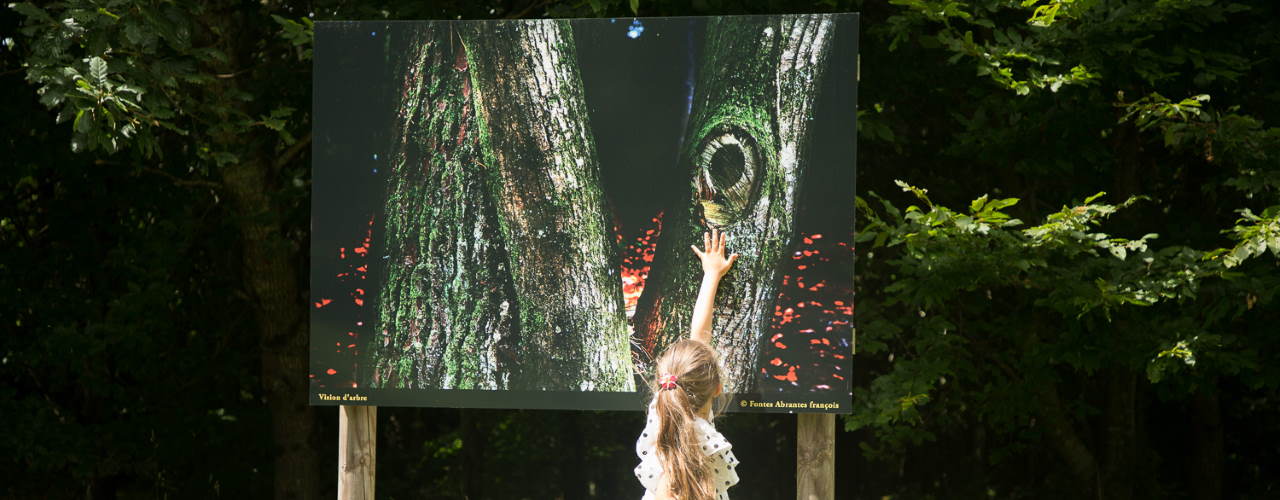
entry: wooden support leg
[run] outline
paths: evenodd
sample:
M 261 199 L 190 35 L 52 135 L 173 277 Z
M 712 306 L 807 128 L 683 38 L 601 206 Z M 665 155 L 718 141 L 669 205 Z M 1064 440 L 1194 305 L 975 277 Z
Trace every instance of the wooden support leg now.
M 799 414 L 797 425 L 797 468 L 796 475 L 798 500 L 834 500 L 834 462 L 835 414 Z
M 376 406 L 339 406 L 339 431 L 338 500 L 374 500 L 376 469 Z

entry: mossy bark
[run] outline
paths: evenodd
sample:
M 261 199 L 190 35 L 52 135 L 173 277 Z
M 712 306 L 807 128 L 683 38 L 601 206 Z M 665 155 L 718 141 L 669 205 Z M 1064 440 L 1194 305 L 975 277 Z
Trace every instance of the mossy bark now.
M 611 239 L 594 140 L 587 122 L 587 110 L 570 27 L 568 21 L 501 21 L 481 28 L 478 24 L 462 32 L 474 77 L 476 106 L 491 197 L 497 202 L 501 233 L 509 254 L 510 275 L 518 302 L 520 375 L 512 383 L 526 389 L 621 391 L 634 389 L 627 327 L 623 306 L 617 251 Z
M 516 299 L 505 273 L 506 257 L 479 152 L 479 138 L 465 49 L 445 23 L 432 23 L 411 34 L 391 148 L 389 180 L 384 208 L 385 282 L 378 297 L 378 332 L 372 383 L 376 387 L 490 389 L 506 388 L 516 365 L 514 311 Z
M 598 166 L 567 22 L 511 21 L 488 26 L 431 24 L 415 35 L 404 79 L 385 210 L 386 281 L 379 298 L 379 343 L 376 350 L 374 382 L 379 387 L 626 391 L 634 388 L 616 252 L 609 234 Z
M 668 213 L 648 284 L 636 308 L 635 331 L 638 358 L 646 362 L 674 341 L 685 338 L 702 271 L 689 245 L 701 244 L 703 232 L 714 226 L 730 233 L 729 251 L 742 255 L 735 267 L 722 281 L 716 303 L 713 340 L 724 357 L 729 391 L 741 392 L 754 388 L 761 341 L 775 306 L 780 269 L 795 233 L 794 218 L 796 198 L 805 169 L 804 152 L 814 101 L 824 69 L 832 33 L 832 18 L 823 14 L 775 18 L 749 17 L 711 20 L 696 86 L 690 129 L 680 160 L 689 173 L 688 189 Z

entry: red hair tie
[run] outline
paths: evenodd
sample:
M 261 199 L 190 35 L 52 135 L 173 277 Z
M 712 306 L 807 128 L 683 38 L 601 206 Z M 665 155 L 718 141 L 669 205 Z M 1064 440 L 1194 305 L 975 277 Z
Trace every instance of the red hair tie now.
M 672 389 L 676 388 L 677 384 L 676 385 L 677 378 L 674 374 L 664 374 L 660 379 L 659 385 L 661 389 Z

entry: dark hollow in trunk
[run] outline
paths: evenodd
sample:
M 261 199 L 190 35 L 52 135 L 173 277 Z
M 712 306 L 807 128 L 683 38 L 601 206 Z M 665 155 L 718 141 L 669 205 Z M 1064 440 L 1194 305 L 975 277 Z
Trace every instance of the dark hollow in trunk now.
M 716 306 L 713 340 L 724 357 L 729 392 L 743 392 L 755 387 L 761 338 L 774 311 L 779 279 L 778 272 L 795 232 L 796 197 L 805 169 L 805 144 L 814 101 L 824 70 L 832 33 L 831 16 L 813 15 L 778 18 L 740 18 L 712 20 L 707 28 L 706 43 L 695 88 L 695 100 L 681 161 L 689 175 L 686 192 L 668 211 L 649 281 L 636 309 L 634 333 L 638 359 L 647 361 L 673 342 L 688 336 L 687 327 L 700 282 L 701 268 L 688 246 L 702 243 L 702 232 L 714 226 L 730 233 L 729 250 L 742 256 L 721 284 Z

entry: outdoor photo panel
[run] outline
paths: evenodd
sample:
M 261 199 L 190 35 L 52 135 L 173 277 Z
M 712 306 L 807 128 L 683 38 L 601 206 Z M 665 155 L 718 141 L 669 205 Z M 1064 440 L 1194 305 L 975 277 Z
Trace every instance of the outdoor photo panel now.
M 655 359 L 670 344 L 686 337 L 702 271 L 691 245 L 702 246 L 703 232 L 715 227 L 729 234 L 728 252 L 742 256 L 721 282 L 715 305 L 714 341 L 722 357 L 729 411 L 849 412 L 853 332 L 853 237 L 858 23 L 856 14 L 681 18 L 317 23 L 315 41 L 310 370 L 312 404 L 642 410 Z

